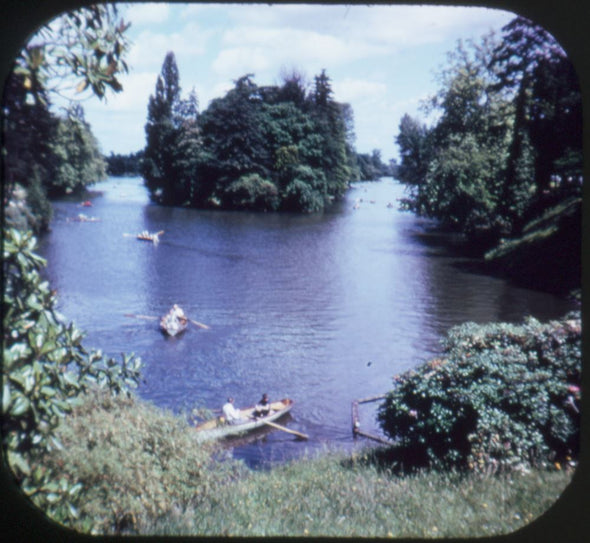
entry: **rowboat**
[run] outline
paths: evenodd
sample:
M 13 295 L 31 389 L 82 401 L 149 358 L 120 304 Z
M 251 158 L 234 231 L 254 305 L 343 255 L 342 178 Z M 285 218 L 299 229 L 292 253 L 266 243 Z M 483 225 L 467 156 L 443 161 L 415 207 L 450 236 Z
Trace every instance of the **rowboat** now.
M 156 233 L 151 233 L 147 231 L 144 231 L 139 234 L 135 237 L 139 240 L 153 242 L 153 243 L 157 243 L 159 242 L 159 238 L 164 232 L 165 231 L 160 231 Z
M 198 441 L 210 441 L 243 434 L 267 425 L 271 426 L 272 421 L 276 420 L 287 414 L 291 409 L 293 405 L 293 401 L 287 398 L 275 402 L 271 402 L 269 415 L 264 417 L 254 418 L 255 406 L 239 410 L 241 415 L 245 422 L 237 424 L 228 424 L 223 416 L 219 416 L 208 420 L 199 424 L 195 427 L 195 431 Z
M 67 219 L 68 223 L 69 221 L 80 222 L 98 222 L 101 220 L 100 219 L 93 217 L 88 216 L 82 213 L 81 213 L 76 216 L 77 217 L 69 218 Z
M 185 331 L 188 325 L 188 319 L 180 317 L 173 316 L 170 312 L 160 319 L 160 327 L 162 331 L 168 335 L 173 337 Z

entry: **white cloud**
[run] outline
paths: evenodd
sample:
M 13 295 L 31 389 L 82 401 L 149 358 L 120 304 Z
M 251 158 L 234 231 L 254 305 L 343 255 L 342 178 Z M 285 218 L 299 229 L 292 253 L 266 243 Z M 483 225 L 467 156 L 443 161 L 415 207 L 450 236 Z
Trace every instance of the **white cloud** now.
M 251 26 L 240 26 L 224 33 L 222 42 L 229 47 L 220 51 L 212 66 L 215 72 L 221 75 L 234 77 L 245 70 L 257 74 L 261 71 L 272 71 L 286 65 L 300 65 L 313 67 L 314 71 L 318 67 L 331 67 L 363 58 L 379 52 L 375 46 L 361 41 L 351 41 L 342 37 L 296 28 L 263 28 Z M 267 77 L 275 74 L 265 73 Z
M 124 19 L 132 21 L 132 24 L 139 26 L 142 25 L 156 23 L 161 23 L 168 19 L 170 11 L 170 4 L 164 3 L 140 3 L 128 4 Z
M 107 99 L 106 103 L 93 102 L 93 105 L 105 107 L 110 111 L 119 112 L 133 111 L 146 113 L 149 95 L 154 93 L 155 86 L 157 77 L 157 73 L 149 72 L 142 72 L 140 73 L 131 73 L 120 79 L 125 91 L 115 94 L 111 93 Z M 85 109 L 91 109 L 87 105 Z
M 182 56 L 193 58 L 200 56 L 205 52 L 207 33 L 201 32 L 193 23 L 185 26 L 178 31 L 170 34 L 155 32 L 147 30 L 140 33 L 133 41 L 129 54 L 129 65 L 136 69 L 152 68 L 156 65 L 159 72 L 165 57 L 169 51 L 173 51 L 177 59 Z
M 346 78 L 341 81 L 334 82 L 333 89 L 338 100 L 342 102 L 350 102 L 358 100 L 367 100 L 374 101 L 381 98 L 387 94 L 387 86 L 385 83 L 359 79 Z

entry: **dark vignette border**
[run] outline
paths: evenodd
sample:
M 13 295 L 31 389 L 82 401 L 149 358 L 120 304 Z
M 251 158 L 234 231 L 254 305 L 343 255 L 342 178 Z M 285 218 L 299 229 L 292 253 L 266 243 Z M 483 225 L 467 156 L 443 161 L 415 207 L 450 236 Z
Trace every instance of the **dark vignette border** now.
M 581 0 L 430 0 L 348 1 L 324 0 L 320 3 L 440 4 L 485 7 L 510 11 L 529 18 L 547 29 L 562 46 L 577 69 L 582 90 L 584 127 L 584 156 L 589 157 L 590 65 L 590 46 L 587 32 L 590 21 L 590 4 Z M 513 534 L 489 538 L 478 538 L 477 542 L 531 542 L 538 543 L 560 541 L 575 543 L 590 540 L 590 529 L 586 527 L 590 513 L 589 430 L 588 417 L 582 417 L 581 460 L 572 481 L 558 501 L 541 517 Z M 48 519 L 24 497 L 15 482 L 0 450 L 0 540 L 7 542 L 38 542 L 111 541 L 119 538 L 87 536 L 68 530 Z M 0 84 L 2 88 L 18 51 L 39 25 L 65 11 L 92 3 L 88 0 L 0 0 Z M 585 185 L 583 201 L 583 264 L 582 287 L 587 285 L 589 247 L 588 242 L 588 189 Z M 587 297 L 582 295 L 584 366 L 588 365 L 588 332 L 585 328 Z M 589 413 L 588 393 L 582 395 L 582 413 Z M 590 379 L 586 370 L 583 374 L 583 389 L 589 390 Z M 125 541 L 148 540 L 154 541 L 154 538 L 125 536 Z M 584 162 L 584 178 L 590 179 L 587 158 Z M 202 538 L 182 538 L 175 537 L 174 541 L 194 541 Z M 220 538 L 207 538 L 214 541 Z

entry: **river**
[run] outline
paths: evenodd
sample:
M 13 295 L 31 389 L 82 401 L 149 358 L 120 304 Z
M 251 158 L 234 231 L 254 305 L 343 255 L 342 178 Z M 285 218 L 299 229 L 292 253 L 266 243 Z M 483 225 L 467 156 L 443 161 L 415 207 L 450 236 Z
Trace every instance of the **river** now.
M 176 413 L 198 407 L 219 408 L 230 394 L 238 407 L 254 404 L 265 391 L 273 399 L 289 397 L 296 402 L 287 426 L 309 435 L 309 441 L 298 441 L 281 431 L 266 432 L 249 441 L 233 443 L 224 454 L 242 459 L 251 467 L 261 467 L 329 449 L 347 449 L 369 445 L 366 440 L 354 440 L 351 431 L 351 401 L 388 392 L 396 375 L 439 353 L 439 340 L 451 326 L 465 322 L 520 321 L 529 314 L 542 320 L 559 317 L 574 307 L 572 302 L 544 293 L 517 287 L 501 279 L 466 271 L 465 260 L 449 250 L 446 236 L 436 232 L 433 223 L 398 210 L 398 199 L 403 196 L 403 187 L 389 177 L 377 182 L 353 184 L 345 199 L 323 214 L 307 215 L 217 211 L 159 207 L 150 203 L 140 178 L 111 178 L 94 186 L 88 197 L 93 207 L 81 208 L 79 200 L 65 199 L 54 202 L 55 213 L 51 231 L 40 240 L 40 253 L 48 259 L 47 275 L 58 294 L 58 310 L 86 333 L 85 345 L 115 356 L 131 351 L 143 358 L 143 381 L 137 391 L 141 397 Z M 160 334 L 157 321 L 129 317 L 125 314 L 160 316 L 175 302 L 193 319 L 209 325 L 208 331 L 193 326 L 177 339 Z M 374 403 L 361 407 L 363 429 L 377 432 Z M 158 245 L 136 240 L 133 235 L 143 230 L 164 232 Z M 99 219 L 95 222 L 71 221 L 81 213 Z

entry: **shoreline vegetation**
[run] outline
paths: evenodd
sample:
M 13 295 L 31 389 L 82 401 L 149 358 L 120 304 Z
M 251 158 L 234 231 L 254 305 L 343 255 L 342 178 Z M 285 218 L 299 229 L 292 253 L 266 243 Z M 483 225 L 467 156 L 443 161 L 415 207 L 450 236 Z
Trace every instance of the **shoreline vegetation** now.
M 268 470 L 252 471 L 236 460 L 213 461 L 210 455 L 214 448 L 197 445 L 186 422 L 137 398 L 114 397 L 94 390 L 56 431 L 63 446 L 44 459 L 42 464 L 66 477 L 82 481 L 84 488 L 78 508 L 78 518 L 69 525 L 82 533 L 227 536 L 442 537 L 469 537 L 504 534 L 519 529 L 540 516 L 554 504 L 571 480 L 573 467 L 534 469 L 499 475 L 437 471 L 396 472 L 376 449 L 367 448 L 350 455 L 327 449 L 323 454 L 287 463 Z
M 3 255 L 3 452 L 22 493 L 51 520 L 84 533 L 267 536 L 472 537 L 509 533 L 530 523 L 555 503 L 577 470 L 580 439 L 581 319 L 579 312 L 550 323 L 464 325 L 451 331 L 442 355 L 396 378 L 379 414 L 384 429 L 399 444 L 393 449 L 373 448 L 347 455 L 335 451 L 254 473 L 236 461 L 212 462 L 213 449 L 195 445 L 188 423 L 137 398 L 131 391 L 140 379 L 140 361 L 132 354 L 115 361 L 83 348 L 83 334 L 58 314 L 56 295 L 39 274 L 45 262 L 36 254 L 33 233 L 48 228 L 52 212 L 48 197 L 75 193 L 104 176 L 107 167 L 79 105 L 60 118 L 50 113 L 47 81 L 55 76 L 101 98 L 108 87 L 120 92 L 119 74 L 126 72 L 127 28 L 113 6 L 91 6 L 43 28 L 45 43 L 74 43 L 44 56 L 42 42 L 22 50 L 7 85 L 4 147 L 7 182 Z M 405 115 L 396 140 L 403 158 L 394 175 L 410 189 L 405 208 L 461 232 L 494 271 L 561 294 L 580 289 L 581 228 L 581 98 L 575 74 L 563 51 L 544 30 L 519 16 L 503 29 L 503 43 L 459 44 L 441 78 L 442 89 L 430 102 L 440 121 L 431 128 Z M 320 211 L 343 194 L 362 165 L 378 177 L 385 171 L 378 152 L 359 158 L 353 147 L 353 109 L 333 99 L 330 79 L 322 70 L 309 94 L 299 73 L 288 74 L 281 87 L 258 87 L 249 73 L 235 81 L 235 88 L 200 115 L 196 94 L 181 99 L 178 70 L 172 52 L 166 58 L 148 107 L 147 140 L 140 167 L 153 200 L 162 204 L 235 209 Z

